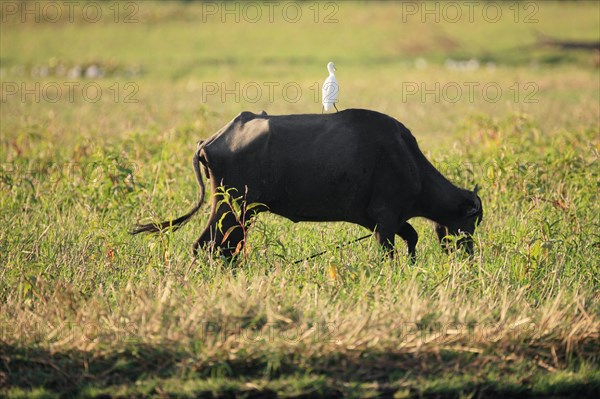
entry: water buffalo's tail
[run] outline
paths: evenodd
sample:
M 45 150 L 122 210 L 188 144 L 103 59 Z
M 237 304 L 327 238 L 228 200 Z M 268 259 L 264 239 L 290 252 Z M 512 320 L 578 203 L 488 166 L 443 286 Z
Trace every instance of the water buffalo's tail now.
M 200 167 L 200 153 L 203 147 L 201 142 L 200 142 L 193 158 L 193 165 L 196 178 L 199 186 L 198 199 L 196 205 L 186 214 L 175 219 L 159 223 L 152 223 L 140 225 L 137 225 L 131 233 L 132 234 L 138 234 L 144 232 L 156 233 L 169 228 L 176 230 L 187 221 L 199 210 L 202 205 L 204 200 L 205 190 Z

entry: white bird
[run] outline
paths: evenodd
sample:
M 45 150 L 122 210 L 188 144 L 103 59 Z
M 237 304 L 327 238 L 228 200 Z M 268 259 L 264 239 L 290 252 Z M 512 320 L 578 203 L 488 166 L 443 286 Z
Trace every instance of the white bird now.
M 335 66 L 333 62 L 329 62 L 327 65 L 329 75 L 324 82 L 322 89 L 322 101 L 323 107 L 322 111 L 329 111 L 332 105 L 338 111 L 336 104 L 338 100 L 338 94 L 339 90 L 338 83 L 334 74 L 336 70 Z

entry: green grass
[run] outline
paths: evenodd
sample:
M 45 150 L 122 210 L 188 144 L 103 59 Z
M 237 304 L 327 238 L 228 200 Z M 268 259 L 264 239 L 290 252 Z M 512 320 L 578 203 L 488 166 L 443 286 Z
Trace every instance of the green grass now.
M 277 17 L 275 23 L 221 23 L 217 17 L 203 22 L 200 4 L 139 2 L 138 23 L 86 22 L 37 23 L 10 18 L 1 24 L 0 77 L 2 81 L 0 175 L 0 395 L 11 397 L 400 397 L 585 397 L 599 392 L 599 215 L 600 88 L 597 54 L 581 51 L 567 53 L 534 46 L 536 31 L 574 40 L 598 40 L 599 6 L 595 2 L 539 3 L 535 24 L 515 23 L 508 3 L 499 22 L 421 22 L 419 15 L 404 22 L 401 4 L 338 3 L 337 24 L 315 23 L 308 17 L 292 25 Z M 366 107 L 390 114 L 409 126 L 427 157 L 455 183 L 469 188 L 478 182 L 485 210 L 484 221 L 476 233 L 476 257 L 441 252 L 429 221 L 414 221 L 420 238 L 417 263 L 411 266 L 399 241 L 395 261 L 385 260 L 373 239 L 334 249 L 366 233 L 361 227 L 342 223 L 297 224 L 273 215 L 261 214 L 250 232 L 248 256 L 233 265 L 203 255 L 194 260 L 189 249 L 208 219 L 209 204 L 182 230 L 158 236 L 131 236 L 127 233 L 136 222 L 163 219 L 184 213 L 196 200 L 196 185 L 190 163 L 197 139 L 208 137 L 242 110 L 265 111 L 271 114 L 320 112 L 313 90 L 324 79 L 328 60 L 337 62 L 341 108 Z M 266 92 L 255 102 L 202 95 L 207 83 L 236 85 L 297 83 L 303 94 L 297 102 L 286 101 L 278 89 L 271 100 Z M 71 102 L 66 93 L 55 103 L 6 93 L 9 86 L 73 82 L 98 84 L 104 92 L 98 103 L 87 102 L 78 88 Z M 471 82 L 499 85 L 504 93 L 498 102 L 486 101 L 480 89 L 471 100 L 466 92 L 455 102 L 406 92 L 408 83 L 429 89 L 450 84 L 464 88 Z M 35 75 L 40 67 L 54 68 L 61 63 L 69 68 L 96 63 L 107 70 L 105 77 L 93 79 Z M 446 59 L 479 59 L 483 66 L 471 72 L 446 68 Z M 292 263 L 325 249 L 329 253 L 299 264 Z M 423 69 L 415 67 L 417 57 L 428 61 Z M 312 3 L 305 3 L 302 11 L 309 16 Z M 134 103 L 124 102 L 132 87 Z

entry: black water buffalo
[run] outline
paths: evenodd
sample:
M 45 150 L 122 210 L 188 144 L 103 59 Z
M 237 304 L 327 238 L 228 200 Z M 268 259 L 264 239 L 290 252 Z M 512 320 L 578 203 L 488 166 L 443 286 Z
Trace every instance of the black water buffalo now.
M 483 214 L 482 204 L 477 192 L 463 189 L 452 184 L 425 158 L 411 132 L 401 123 L 389 116 L 371 110 L 349 109 L 334 114 L 272 115 L 243 112 L 207 140 L 200 142 L 193 158 L 193 165 L 199 186 L 199 200 L 190 212 L 174 220 L 137 226 L 133 233 L 156 232 L 185 223 L 203 205 L 204 191 L 201 168 L 210 180 L 213 194 L 220 187 L 233 188 L 246 196 L 245 203 L 261 203 L 264 207 L 254 208 L 252 212 L 267 210 L 295 221 L 343 221 L 358 224 L 371 230 L 380 244 L 392 254 L 395 234 L 407 242 L 409 255 L 414 260 L 418 234 L 407 221 L 414 217 L 423 217 L 436 222 L 436 231 L 443 246 L 448 235 L 464 235 L 459 241 L 472 254 L 472 235 Z M 231 228 L 239 223 L 226 206 L 213 195 L 211 214 L 206 228 L 193 246 L 194 254 L 201 248 L 213 247 L 229 257 L 243 245 L 244 235 L 242 229 Z

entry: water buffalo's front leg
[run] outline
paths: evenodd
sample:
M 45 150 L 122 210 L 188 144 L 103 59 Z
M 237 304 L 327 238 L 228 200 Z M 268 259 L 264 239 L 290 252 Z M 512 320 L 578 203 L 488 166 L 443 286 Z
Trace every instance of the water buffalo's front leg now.
M 418 241 L 418 235 L 415 229 L 407 221 L 401 225 L 396 233 L 405 241 L 408 247 L 408 252 L 411 262 L 414 263 L 416 262 L 416 245 Z
M 383 248 L 387 255 L 391 258 L 393 258 L 394 252 L 394 246 L 395 234 L 394 229 L 389 226 L 384 225 L 380 224 L 375 227 L 374 232 L 375 237 L 378 242 Z
M 394 253 L 394 244 L 396 232 L 396 222 L 398 219 L 398 215 L 391 211 L 386 202 L 382 198 L 375 196 L 373 201 L 369 205 L 367 212 L 370 219 L 372 228 L 371 229 L 374 233 L 376 239 L 383 248 L 389 257 L 393 259 Z
M 385 229 L 377 228 L 375 231 L 375 237 L 378 242 L 383 248 L 386 253 L 390 258 L 394 258 L 394 235 L 393 231 Z

